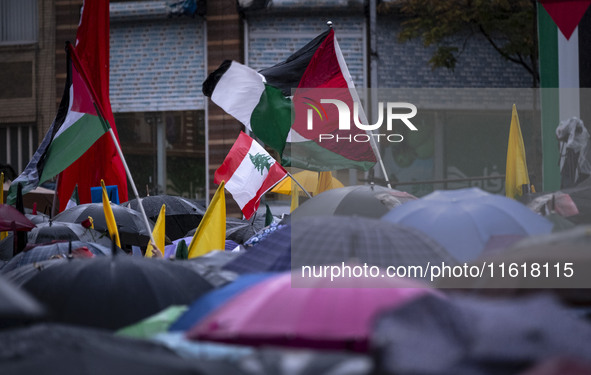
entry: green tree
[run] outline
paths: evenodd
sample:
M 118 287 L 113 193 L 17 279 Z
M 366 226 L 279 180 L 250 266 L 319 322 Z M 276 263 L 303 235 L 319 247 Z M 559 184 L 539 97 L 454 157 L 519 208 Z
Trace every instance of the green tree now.
M 502 57 L 525 68 L 531 74 L 533 87 L 538 87 L 539 83 L 537 37 L 536 0 L 398 0 L 380 4 L 379 11 L 384 14 L 398 13 L 403 16 L 402 29 L 398 37 L 400 42 L 404 42 L 417 38 L 421 38 L 425 46 L 435 46 L 435 51 L 429 61 L 433 68 L 443 67 L 454 70 L 459 57 L 466 47 L 469 40 L 477 35 L 482 35 Z

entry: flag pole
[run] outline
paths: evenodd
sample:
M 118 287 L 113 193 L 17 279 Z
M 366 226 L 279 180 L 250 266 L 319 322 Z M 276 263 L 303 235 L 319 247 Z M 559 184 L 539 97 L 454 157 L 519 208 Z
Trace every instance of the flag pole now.
M 164 249 L 159 249 L 154 239 L 150 225 L 135 184 L 117 139 L 110 125 L 105 118 L 101 105 L 96 98 L 97 96 L 93 87 L 88 80 L 84 66 L 81 65 L 75 50 L 69 42 L 67 42 L 67 48 L 66 48 L 73 58 L 73 62 L 75 63 L 80 71 L 82 77 L 91 93 L 96 108 L 100 116 L 99 116 L 104 126 L 108 129 L 107 131 L 110 135 L 119 156 L 126 172 L 126 174 L 131 183 L 132 190 L 138 202 L 139 209 L 146 227 L 147 228 L 152 246 L 160 251 L 164 254 Z
M 311 194 L 297 181 L 291 173 L 287 171 L 287 175 L 304 191 L 309 198 L 312 198 Z
M 355 87 L 341 51 L 335 35 L 334 38 L 334 46 L 337 57 L 337 60 L 342 60 L 343 64 L 341 66 L 345 80 L 352 96 L 353 101 L 359 103 L 359 114 L 361 122 L 367 124 L 368 120 Z M 392 189 L 386 169 L 377 144 L 373 135 L 373 131 L 366 130 L 366 134 L 370 137 L 370 143 L 375 156 L 378 161 L 387 184 L 388 188 Z M 332 29 L 333 25 L 333 21 L 328 21 L 327 26 Z

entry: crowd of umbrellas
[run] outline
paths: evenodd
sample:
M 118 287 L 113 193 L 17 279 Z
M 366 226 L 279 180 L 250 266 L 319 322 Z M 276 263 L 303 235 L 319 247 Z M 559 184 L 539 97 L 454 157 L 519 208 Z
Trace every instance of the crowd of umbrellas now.
M 316 195 L 266 227 L 264 213 L 251 220 L 227 218 L 225 248 L 187 260 L 186 248 L 207 209 L 187 198 L 163 195 L 142 198 L 142 205 L 153 227 L 162 205 L 166 205 L 166 246 L 160 258 L 143 257 L 150 236 L 135 200 L 112 206 L 120 235 L 121 248 L 110 240 L 102 203 L 81 204 L 52 217 L 37 213 L 22 213 L 8 205 L 0 205 L 0 231 L 5 231 L 0 244 L 0 374 L 378 374 L 591 374 L 591 225 L 588 208 L 577 200 L 589 198 L 588 182 L 566 200 L 563 195 L 531 197 L 530 202 L 522 202 L 473 188 L 434 192 L 421 198 L 393 189 L 371 185 L 342 186 Z

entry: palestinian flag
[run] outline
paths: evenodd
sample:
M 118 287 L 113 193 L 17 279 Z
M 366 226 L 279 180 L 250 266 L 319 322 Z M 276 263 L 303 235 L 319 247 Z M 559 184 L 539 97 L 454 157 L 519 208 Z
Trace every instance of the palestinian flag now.
M 67 75 L 66 84 L 57 114 L 48 132 L 25 169 L 11 184 L 8 200 L 13 203 L 16 199 L 16 187 L 20 182 L 23 187 L 23 194 L 35 189 L 38 185 L 54 177 L 65 169 L 75 161 L 105 133 L 109 130 L 109 125 L 98 113 L 91 91 L 87 85 L 81 66 L 78 62 L 72 46 L 68 43 L 67 50 Z
M 542 146 L 545 151 L 543 157 L 543 169 L 544 183 L 543 190 L 548 191 L 558 190 L 561 184 L 560 169 L 557 164 L 560 157 L 556 141 L 555 131 L 560 122 L 576 117 L 580 119 L 588 118 L 591 114 L 591 110 L 587 104 L 591 98 L 588 93 L 580 88 L 591 87 L 591 26 L 591 0 L 539 0 L 538 5 L 539 62 L 540 70 L 541 101 L 542 119 Z
M 337 108 L 331 105 L 321 106 L 318 97 L 325 95 L 331 95 L 335 92 L 325 92 L 326 89 L 336 89 L 337 97 L 352 107 L 353 99 L 350 91 L 355 89 L 344 59 L 334 35 L 334 30 L 330 29 L 311 41 L 283 62 L 259 72 L 234 61 L 226 61 L 206 79 L 203 85 L 203 93 L 219 106 L 240 121 L 262 141 L 282 155 L 282 164 L 311 170 L 324 171 L 348 168 L 369 169 L 376 163 L 375 153 L 369 142 L 358 142 L 350 140 L 356 135 L 367 136 L 365 132 L 352 125 L 347 131 L 338 129 L 338 118 Z M 309 131 L 307 123 L 307 109 L 314 110 L 318 116 L 314 131 Z M 321 140 L 320 134 L 326 135 Z
M 250 219 L 259 207 L 261 197 L 274 186 L 287 176 L 287 171 L 273 159 L 261 145 L 243 132 L 240 132 L 239 136 L 222 164 L 216 171 L 214 177 L 214 183 L 219 184 L 225 180 L 225 187 L 232 195 L 234 199 L 240 207 L 246 219 Z

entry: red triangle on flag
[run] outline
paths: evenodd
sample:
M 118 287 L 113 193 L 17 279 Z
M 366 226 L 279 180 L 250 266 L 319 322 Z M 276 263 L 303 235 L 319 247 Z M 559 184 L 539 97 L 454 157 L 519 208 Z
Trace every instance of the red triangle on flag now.
M 591 3 L 591 0 L 539 0 L 568 41 Z

